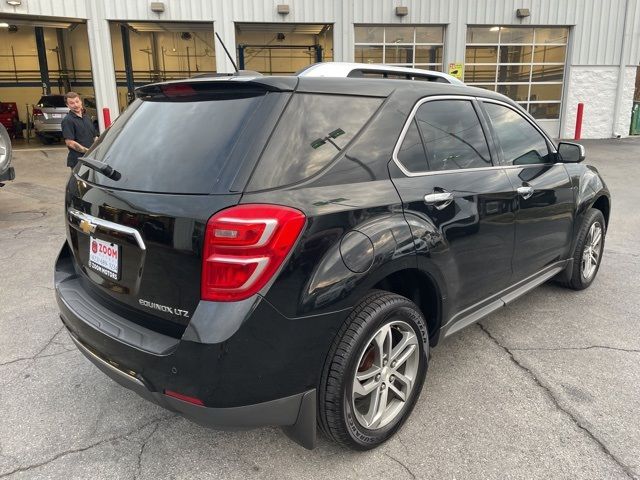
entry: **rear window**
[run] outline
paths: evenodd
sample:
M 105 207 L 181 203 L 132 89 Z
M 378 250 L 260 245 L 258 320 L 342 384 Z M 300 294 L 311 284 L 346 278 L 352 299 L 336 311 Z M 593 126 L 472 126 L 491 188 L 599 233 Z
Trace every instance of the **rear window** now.
M 219 99 L 190 101 L 182 98 L 177 101 L 136 100 L 99 139 L 86 156 L 106 163 L 121 173 L 121 178 L 116 181 L 94 172 L 83 166 L 78 171 L 81 176 L 93 175 L 96 183 L 116 188 L 151 192 L 203 194 L 212 193 L 223 172 L 231 160 L 231 155 L 247 124 L 265 97 L 265 92 Z
M 38 107 L 49 108 L 67 108 L 64 96 L 60 95 L 54 96 L 45 96 L 41 97 L 38 103 Z
M 252 191 L 272 188 L 292 184 L 308 178 L 327 166 L 349 143 L 372 116 L 384 100 L 379 98 L 316 94 L 298 93 L 293 96 L 274 132 L 256 170 L 251 179 L 248 189 Z

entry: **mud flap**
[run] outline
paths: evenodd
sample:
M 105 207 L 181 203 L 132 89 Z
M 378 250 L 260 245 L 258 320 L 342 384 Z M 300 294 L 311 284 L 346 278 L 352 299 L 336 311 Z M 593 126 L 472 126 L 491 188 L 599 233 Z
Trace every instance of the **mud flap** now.
M 282 427 L 283 432 L 291 439 L 305 448 L 311 450 L 315 448 L 317 443 L 317 434 L 316 430 L 317 426 L 316 409 L 316 390 L 314 389 L 305 393 L 301 401 L 298 415 L 296 421 L 293 425 Z

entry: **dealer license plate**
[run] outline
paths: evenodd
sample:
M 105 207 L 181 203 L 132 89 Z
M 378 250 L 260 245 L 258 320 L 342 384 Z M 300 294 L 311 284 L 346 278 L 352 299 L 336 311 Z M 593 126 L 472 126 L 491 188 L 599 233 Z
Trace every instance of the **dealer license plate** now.
M 114 280 L 118 280 L 120 272 L 120 246 L 116 244 L 107 242 L 90 236 L 89 253 L 89 267 L 94 270 Z

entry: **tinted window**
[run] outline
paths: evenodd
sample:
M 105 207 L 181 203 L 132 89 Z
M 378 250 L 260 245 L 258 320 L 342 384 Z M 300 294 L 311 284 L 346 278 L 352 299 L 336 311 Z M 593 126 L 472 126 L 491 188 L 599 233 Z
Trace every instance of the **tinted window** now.
M 264 99 L 264 94 L 212 100 L 148 101 L 136 100 L 99 139 L 87 156 L 107 163 L 122 174 L 122 179 L 115 181 L 96 173 L 98 183 L 119 188 L 155 192 L 178 193 L 211 193 L 229 161 L 240 161 L 231 155 L 235 146 L 242 137 L 244 127 Z M 80 167 L 80 174 L 89 174 L 87 167 Z
M 66 108 L 64 96 L 60 95 L 55 95 L 53 96 L 45 96 L 41 97 L 38 103 L 38 106 L 46 108 Z
M 520 114 L 509 108 L 498 104 L 484 103 L 485 108 L 490 118 L 499 142 L 499 147 L 502 151 L 504 160 L 507 164 L 520 165 L 546 163 L 551 159 L 547 143 L 543 136 L 526 120 Z
M 423 172 L 429 169 L 426 159 L 426 156 L 422 141 L 417 128 L 415 120 L 413 120 L 405 136 L 397 155 L 398 159 L 406 169 L 412 172 Z
M 487 143 L 474 107 L 469 100 L 444 100 L 426 102 L 418 108 L 415 118 L 424 142 L 429 170 L 451 170 L 492 166 Z
M 277 126 L 250 182 L 249 189 L 258 190 L 291 184 L 308 178 L 329 164 L 348 144 L 382 103 L 382 99 L 378 98 L 312 94 L 300 93 L 293 96 Z

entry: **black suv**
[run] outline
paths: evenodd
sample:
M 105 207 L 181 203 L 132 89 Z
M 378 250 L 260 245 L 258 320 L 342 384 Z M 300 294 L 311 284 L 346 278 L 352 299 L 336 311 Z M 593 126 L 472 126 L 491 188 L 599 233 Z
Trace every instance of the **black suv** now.
M 408 417 L 421 391 L 431 346 L 552 278 L 574 289 L 584 289 L 594 280 L 601 260 L 610 209 L 610 195 L 596 169 L 580 164 L 584 157 L 582 146 L 560 142 L 558 149 L 527 113 L 503 95 L 465 86 L 407 80 L 291 77 L 203 78 L 145 86 L 137 89 L 137 99 L 96 143 L 73 172 L 66 190 L 67 238 L 55 265 L 55 287 L 62 320 L 79 349 L 107 375 L 140 395 L 201 424 L 224 428 L 278 425 L 294 440 L 310 449 L 315 445 L 317 424 L 329 438 L 353 449 L 370 449 L 390 438 Z

